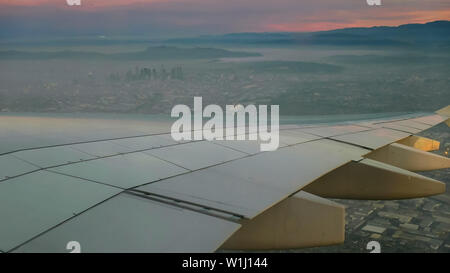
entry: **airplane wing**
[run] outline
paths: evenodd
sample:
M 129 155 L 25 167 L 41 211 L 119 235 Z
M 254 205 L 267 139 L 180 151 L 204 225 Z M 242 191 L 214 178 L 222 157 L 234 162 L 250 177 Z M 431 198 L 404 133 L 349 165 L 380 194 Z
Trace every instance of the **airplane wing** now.
M 280 125 L 280 149 L 270 152 L 260 152 L 258 141 L 173 141 L 165 122 L 131 119 L 118 121 L 112 118 L 82 118 L 5 115 L 0 116 L 0 252 L 70 252 L 70 242 L 78 242 L 82 252 L 210 252 L 220 249 L 279 249 L 336 244 L 343 242 L 345 230 L 344 207 L 326 198 L 361 199 L 392 199 L 413 198 L 438 194 L 445 191 L 445 184 L 413 172 L 450 167 L 450 159 L 428 152 L 439 148 L 439 142 L 415 135 L 442 122 L 449 124 L 450 110 L 449 106 L 433 114 L 404 115 L 392 118 L 334 124 L 296 125 Z

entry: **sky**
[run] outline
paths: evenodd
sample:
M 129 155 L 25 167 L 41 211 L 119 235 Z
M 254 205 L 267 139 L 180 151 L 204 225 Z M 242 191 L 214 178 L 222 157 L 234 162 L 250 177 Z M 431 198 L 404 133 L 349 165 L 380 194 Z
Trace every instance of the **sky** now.
M 365 0 L 81 0 L 81 6 L 68 6 L 65 0 L 0 0 L 0 38 L 19 37 L 47 37 L 95 35 L 128 36 L 140 36 L 150 38 L 163 38 L 241 32 L 273 32 L 277 31 L 306 32 L 351 27 L 392 26 L 410 23 L 422 23 L 438 20 L 450 20 L 450 0 L 381 0 L 382 6 L 369 6 Z

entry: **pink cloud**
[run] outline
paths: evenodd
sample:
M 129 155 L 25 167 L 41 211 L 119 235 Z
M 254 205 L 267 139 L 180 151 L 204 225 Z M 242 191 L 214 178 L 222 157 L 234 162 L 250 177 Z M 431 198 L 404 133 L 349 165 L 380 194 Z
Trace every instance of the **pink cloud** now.
M 66 0 L 0 0 L 0 18 L 5 26 L 15 27 L 23 31 L 28 29 L 29 25 L 35 28 L 36 22 L 41 22 L 42 28 L 57 29 L 67 25 L 76 25 L 80 34 L 85 29 L 91 29 L 95 26 L 96 32 L 128 32 L 143 29 L 149 34 L 156 33 L 171 33 L 187 31 L 192 34 L 197 33 L 203 34 L 212 33 L 258 31 L 310 31 L 327 30 L 348 27 L 363 27 L 385 25 L 397 25 L 409 23 L 422 23 L 435 20 L 450 20 L 450 1 L 438 0 L 410 0 L 406 3 L 402 0 L 384 0 L 382 7 L 369 7 L 364 0 L 255 0 L 82 0 L 82 6 L 74 8 L 66 6 Z
M 304 16 L 294 19 L 280 20 L 283 22 L 273 23 L 264 23 L 260 28 L 269 31 L 303 32 L 312 31 L 319 31 L 343 28 L 358 27 L 385 26 L 397 26 L 402 24 L 415 23 L 423 23 L 440 20 L 450 20 L 450 8 L 442 10 L 385 10 L 381 13 L 361 10 L 357 12 L 353 11 L 345 11 L 341 10 L 333 11 L 328 11 L 308 16 Z

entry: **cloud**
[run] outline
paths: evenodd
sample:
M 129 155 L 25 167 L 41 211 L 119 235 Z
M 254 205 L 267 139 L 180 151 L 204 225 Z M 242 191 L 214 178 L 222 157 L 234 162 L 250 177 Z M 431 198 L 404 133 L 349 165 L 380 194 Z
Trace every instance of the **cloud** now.
M 65 0 L 0 0 L 0 37 L 22 36 L 92 35 L 98 34 L 117 35 L 143 35 L 147 37 L 184 36 L 203 34 L 215 34 L 231 32 L 268 31 L 312 31 L 348 27 L 383 25 L 396 25 L 415 22 L 420 23 L 429 21 L 450 19 L 450 2 L 441 0 L 420 1 L 382 0 L 383 5 L 379 7 L 368 6 L 365 0 L 202 0 L 82 0 L 82 7 L 70 7 L 65 4 Z
M 343 10 L 336 10 L 318 13 L 306 16 L 301 16 L 293 18 L 278 19 L 276 23 L 263 25 L 262 29 L 270 31 L 316 31 L 354 27 L 389 26 L 395 26 L 407 23 L 424 23 L 439 20 L 446 20 L 450 19 L 450 9 L 436 10 L 415 10 L 392 8 L 393 9 L 386 8 L 375 11 L 362 9 L 357 12 L 358 16 L 355 16 L 355 11 Z

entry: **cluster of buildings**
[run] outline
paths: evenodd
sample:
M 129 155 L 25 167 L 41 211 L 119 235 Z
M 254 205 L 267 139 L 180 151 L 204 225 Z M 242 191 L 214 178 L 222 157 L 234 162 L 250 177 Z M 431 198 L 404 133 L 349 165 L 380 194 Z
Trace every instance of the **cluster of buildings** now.
M 178 80 L 182 80 L 184 79 L 182 67 L 178 66 L 174 67 L 167 71 L 163 66 L 159 69 L 153 68 L 141 68 L 137 67 L 133 70 L 128 70 L 125 74 L 117 73 L 111 73 L 109 76 L 109 80 L 118 82 L 119 81 L 126 81 L 126 82 L 142 80 L 166 80 L 171 79 Z

